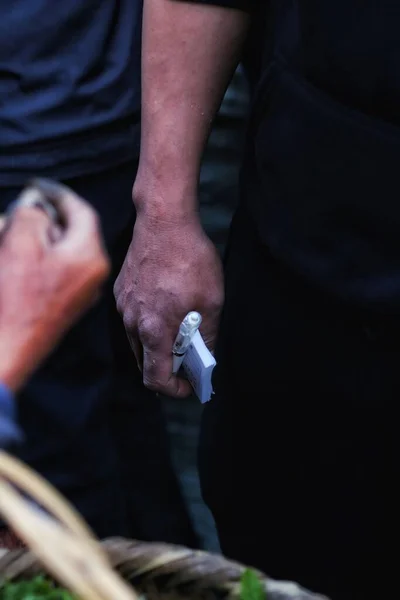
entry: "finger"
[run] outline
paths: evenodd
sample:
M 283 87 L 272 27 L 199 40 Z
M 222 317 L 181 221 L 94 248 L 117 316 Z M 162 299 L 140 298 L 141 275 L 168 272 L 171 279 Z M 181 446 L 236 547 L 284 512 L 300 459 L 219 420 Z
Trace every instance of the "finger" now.
M 49 232 L 51 223 L 47 214 L 33 207 L 16 206 L 8 220 L 3 231 L 3 244 L 17 252 L 30 249 L 45 248 L 49 246 Z
M 139 338 L 137 326 L 137 320 L 131 310 L 127 311 L 123 309 L 124 304 L 121 300 L 123 299 L 123 295 L 120 296 L 117 290 L 118 288 L 120 278 L 118 277 L 114 284 L 114 296 L 116 300 L 116 307 L 118 312 L 122 318 L 124 327 L 127 337 L 129 343 L 136 360 L 138 368 L 142 373 L 143 357 L 143 351 L 142 344 Z
M 31 185 L 39 190 L 49 201 L 53 203 L 58 213 L 60 221 L 65 231 L 65 234 L 59 243 L 67 243 L 70 247 L 81 246 L 85 243 L 89 236 L 96 236 L 99 232 L 99 225 L 96 212 L 81 198 L 70 189 L 64 185 L 45 179 L 34 179 Z
M 63 232 L 61 226 L 54 223 L 52 223 L 49 230 L 49 237 L 51 244 L 55 244 L 60 241 L 63 236 Z
M 211 354 L 215 354 L 214 353 L 216 342 L 216 330 L 215 326 L 211 327 L 205 327 L 207 326 L 203 327 L 200 327 L 200 333 L 206 346 L 211 353 Z
M 136 360 L 138 368 L 140 372 L 143 372 L 143 349 L 142 345 L 136 336 L 133 335 L 127 332 L 126 332 L 129 343 Z
M 154 391 L 169 396 L 180 398 L 186 398 L 193 392 L 190 383 L 186 380 L 171 373 L 173 364 L 172 357 L 172 344 L 168 352 L 167 348 L 163 349 L 155 350 L 143 347 L 143 381 L 146 387 Z

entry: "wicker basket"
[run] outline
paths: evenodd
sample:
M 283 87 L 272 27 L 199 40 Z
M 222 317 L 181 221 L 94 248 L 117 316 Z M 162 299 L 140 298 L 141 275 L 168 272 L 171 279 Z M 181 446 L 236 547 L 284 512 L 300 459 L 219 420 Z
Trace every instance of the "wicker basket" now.
M 240 581 L 245 567 L 219 556 L 164 544 L 132 541 L 117 538 L 107 540 L 100 544 L 80 518 L 56 491 L 24 465 L 0 451 L 0 511 L 3 517 L 31 549 L 4 550 L 0 560 L 0 579 L 30 578 L 35 575 L 46 573 L 85 600 L 136 600 L 144 594 L 147 600 L 167 600 L 184 598 L 192 600 L 216 600 L 239 597 Z M 322 600 L 321 596 L 314 595 L 291 583 L 275 581 L 259 574 L 266 588 L 267 600 Z M 27 493 L 37 504 L 26 501 Z M 37 505 L 43 507 L 46 511 L 38 509 Z

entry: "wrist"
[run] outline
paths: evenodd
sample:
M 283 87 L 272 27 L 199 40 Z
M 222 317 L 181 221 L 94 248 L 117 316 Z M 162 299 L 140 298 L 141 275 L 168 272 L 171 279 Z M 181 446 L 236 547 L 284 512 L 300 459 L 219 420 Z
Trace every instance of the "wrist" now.
M 147 172 L 145 173 L 139 171 L 132 192 L 132 198 L 138 217 L 144 216 L 160 222 L 160 223 L 181 222 L 182 220 L 195 221 L 199 221 L 198 209 L 197 186 L 197 182 L 189 181 L 178 178 L 161 178 Z
M 5 385 L 12 393 L 16 393 L 22 387 L 24 383 L 26 378 L 22 374 L 21 368 L 17 364 L 13 365 L 9 363 L 5 364 L 0 360 L 0 379 L 1 383 Z
M 15 345 L 11 339 L 9 344 L 7 341 L 7 336 L 1 336 L 0 351 L 0 381 L 10 389 L 14 394 L 23 386 L 31 371 L 30 366 L 31 360 L 27 359 L 27 354 L 24 350 L 18 351 L 15 347 Z

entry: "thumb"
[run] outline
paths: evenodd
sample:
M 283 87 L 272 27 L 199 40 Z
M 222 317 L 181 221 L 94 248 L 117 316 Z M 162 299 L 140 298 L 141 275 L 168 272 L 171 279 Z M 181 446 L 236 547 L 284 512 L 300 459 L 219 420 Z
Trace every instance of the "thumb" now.
M 143 347 L 143 381 L 145 386 L 154 391 L 169 396 L 177 398 L 186 398 L 193 392 L 190 383 L 186 380 L 172 373 L 173 364 L 172 359 L 172 343 L 169 347 L 153 349 Z

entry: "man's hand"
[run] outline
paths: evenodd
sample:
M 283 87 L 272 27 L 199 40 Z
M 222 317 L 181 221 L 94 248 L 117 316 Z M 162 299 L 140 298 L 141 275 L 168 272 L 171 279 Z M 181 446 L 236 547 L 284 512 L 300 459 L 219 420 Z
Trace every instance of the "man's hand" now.
M 0 240 L 0 380 L 15 391 L 21 387 L 28 377 L 51 351 L 64 333 L 95 300 L 101 285 L 109 272 L 109 262 L 103 247 L 97 216 L 91 208 L 68 189 L 50 182 L 40 180 L 34 184 L 57 207 L 61 225 L 56 229 L 46 214 L 37 208 L 17 207 L 3 229 Z
M 122 316 L 128 336 L 139 366 L 143 372 L 144 384 L 152 390 L 176 397 L 186 397 L 192 389 L 187 381 L 172 375 L 172 348 L 180 323 L 189 311 L 196 310 L 203 316 L 201 332 L 209 349 L 213 350 L 223 301 L 223 281 L 221 263 L 216 250 L 203 231 L 196 214 L 161 219 L 145 213 L 139 213 L 135 226 L 132 241 L 124 265 L 115 285 L 115 293 L 118 309 Z

